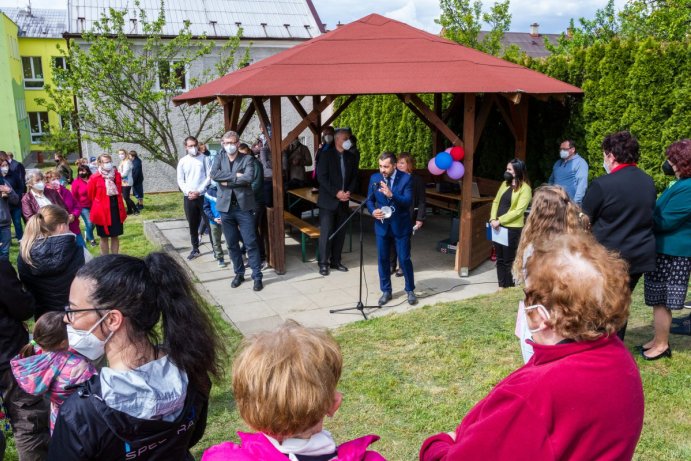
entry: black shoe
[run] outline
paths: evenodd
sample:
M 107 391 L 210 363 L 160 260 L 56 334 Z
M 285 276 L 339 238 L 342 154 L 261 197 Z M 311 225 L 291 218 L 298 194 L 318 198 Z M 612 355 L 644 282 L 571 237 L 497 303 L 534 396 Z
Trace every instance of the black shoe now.
M 188 260 L 192 260 L 200 256 L 200 251 L 197 249 L 193 249 L 190 253 L 187 258 Z
M 231 283 L 231 287 L 234 288 L 236 288 L 240 286 L 244 281 L 245 280 L 243 275 L 236 275 Z
M 382 296 L 380 297 L 378 301 L 378 305 L 381 306 L 385 305 L 386 303 L 392 299 L 392 295 L 391 292 L 383 292 Z
M 679 318 L 680 322 L 675 322 L 673 321 L 678 319 L 673 319 L 672 327 L 670 329 L 670 334 L 684 335 L 691 336 L 691 318 L 689 317 Z
M 256 291 L 261 291 L 263 288 L 263 284 L 262 280 L 255 280 L 254 283 L 253 290 Z
M 413 305 L 417 304 L 418 300 L 414 292 L 415 291 L 407 291 L 407 298 L 409 305 Z
M 638 348 L 638 350 L 642 353 L 650 349 L 650 347 L 644 347 L 643 345 L 639 345 Z
M 321 265 L 318 267 L 320 267 L 319 271 L 320 275 L 324 276 L 328 276 L 329 274 L 329 267 L 326 265 Z
M 402 277 L 404 275 L 402 269 L 401 270 L 400 268 L 395 271 L 395 276 L 398 277 Z
M 655 356 L 646 356 L 642 350 L 641 354 L 644 359 L 648 361 L 652 361 L 657 360 L 664 357 L 671 358 L 672 356 L 672 352 L 670 347 L 668 346 L 666 350 L 659 354 Z
M 330 266 L 331 269 L 334 269 L 343 272 L 347 272 L 348 270 L 348 268 L 341 263 L 332 263 Z

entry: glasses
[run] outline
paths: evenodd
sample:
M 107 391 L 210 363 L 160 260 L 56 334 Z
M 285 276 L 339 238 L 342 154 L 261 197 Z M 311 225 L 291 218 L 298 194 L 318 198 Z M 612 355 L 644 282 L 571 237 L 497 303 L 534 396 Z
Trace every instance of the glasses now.
M 73 309 L 69 307 L 71 306 L 65 306 L 64 309 L 66 317 L 68 321 L 68 322 L 72 323 L 74 319 L 74 315 L 76 312 L 80 312 L 99 311 L 107 310 L 109 309 L 101 308 L 93 308 Z

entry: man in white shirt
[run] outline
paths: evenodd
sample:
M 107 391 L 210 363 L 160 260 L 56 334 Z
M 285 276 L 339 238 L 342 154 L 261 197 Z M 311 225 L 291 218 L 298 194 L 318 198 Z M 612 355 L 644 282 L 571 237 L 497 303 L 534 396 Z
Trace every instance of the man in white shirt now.
M 192 246 L 192 250 L 188 256 L 187 260 L 192 260 L 200 255 L 199 246 L 199 229 L 201 221 L 206 219 L 203 209 L 204 194 L 208 184 L 208 177 L 205 156 L 200 154 L 198 150 L 198 142 L 196 138 L 192 136 L 188 136 L 185 140 L 186 155 L 180 159 L 177 168 L 177 179 L 178 185 L 184 196 L 184 207 L 185 215 L 189 225 L 190 238 Z

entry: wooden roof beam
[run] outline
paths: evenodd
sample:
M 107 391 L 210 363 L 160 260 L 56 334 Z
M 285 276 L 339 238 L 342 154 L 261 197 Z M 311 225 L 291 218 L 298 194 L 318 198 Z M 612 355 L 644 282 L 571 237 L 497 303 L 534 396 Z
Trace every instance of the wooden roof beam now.
M 303 97 L 289 96 L 288 99 L 291 103 L 296 111 L 303 119 L 307 117 L 307 113 L 300 101 Z M 315 123 L 311 123 L 307 126 L 312 132 L 314 134 L 319 134 Z
M 350 95 L 336 110 L 323 124 L 323 126 L 328 126 L 353 102 L 357 97 L 357 95 Z
M 434 126 L 438 130 L 455 146 L 463 146 L 463 142 L 460 137 L 449 128 L 448 125 L 415 94 L 404 95 L 404 99 L 409 100 Z
M 319 102 L 307 116 L 292 130 L 288 134 L 281 142 L 281 152 L 287 148 L 290 143 L 312 123 L 317 123 L 317 115 L 322 113 L 334 100 L 337 96 L 330 95 L 332 96 L 327 96 Z M 272 155 L 280 155 L 280 153 L 273 152 Z

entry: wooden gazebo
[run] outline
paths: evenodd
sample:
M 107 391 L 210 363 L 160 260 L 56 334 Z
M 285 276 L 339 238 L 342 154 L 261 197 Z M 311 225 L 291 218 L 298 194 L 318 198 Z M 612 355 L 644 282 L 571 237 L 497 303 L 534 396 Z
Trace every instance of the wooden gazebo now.
M 465 177 L 472 178 L 474 153 L 491 109 L 496 108 L 504 118 L 515 139 L 515 156 L 525 159 L 529 99 L 563 98 L 567 94 L 581 94 L 581 89 L 542 74 L 414 28 L 400 22 L 373 14 L 196 88 L 175 98 L 175 104 L 216 103 L 223 105 L 225 128 L 242 133 L 255 113 L 264 132 L 269 124 L 273 127 L 270 142 L 273 163 L 274 209 L 269 211 L 270 263 L 278 273 L 285 273 L 285 253 L 281 153 L 305 128 L 311 131 L 317 145 L 322 127 L 329 125 L 360 95 L 394 94 L 433 131 L 433 152 L 443 151 L 444 137 L 453 145 L 464 146 Z M 465 277 L 471 267 L 471 231 L 472 227 L 471 200 L 462 200 L 458 250 L 456 256 L 455 270 Z M 287 98 L 302 119 L 287 135 L 282 134 L 281 98 Z M 463 110 L 463 132 L 461 137 L 447 125 L 449 114 Z M 346 99 L 325 121 L 321 115 L 340 95 Z M 472 197 L 472 181 L 463 181 L 461 197 Z M 443 93 L 453 94 L 453 103 L 442 113 Z M 433 94 L 433 106 L 429 107 L 418 95 Z M 311 110 L 306 109 L 302 102 L 311 99 Z M 478 95 L 484 95 L 481 105 L 476 103 Z M 270 110 L 268 114 L 264 107 L 268 99 Z M 247 109 L 241 113 L 247 100 Z

